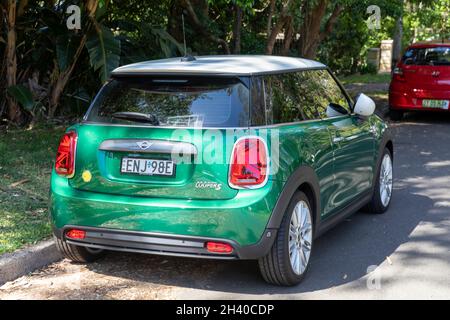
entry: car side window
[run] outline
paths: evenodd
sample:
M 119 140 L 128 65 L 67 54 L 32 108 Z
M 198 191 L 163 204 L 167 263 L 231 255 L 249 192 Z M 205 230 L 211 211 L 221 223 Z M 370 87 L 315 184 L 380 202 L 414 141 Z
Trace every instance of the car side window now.
M 265 77 L 263 84 L 265 95 L 265 112 L 267 124 L 275 124 L 295 122 L 307 120 L 315 120 L 327 118 L 327 108 L 330 103 L 339 105 L 347 111 L 350 112 L 349 102 L 339 86 L 331 75 L 327 70 L 306 70 L 299 72 L 293 72 L 280 75 L 273 75 Z
M 349 101 L 345 95 L 340 87 L 335 80 L 327 70 L 317 70 L 312 72 L 316 81 L 321 85 L 322 91 L 318 101 L 320 105 L 318 108 L 321 118 L 326 118 L 330 116 L 330 113 L 327 114 L 327 108 L 330 104 L 334 104 L 339 106 L 345 110 L 346 112 L 351 113 Z
M 270 118 L 266 114 L 266 106 L 265 97 L 264 82 L 262 77 L 252 77 L 251 96 L 251 126 L 262 126 L 267 125 L 266 119 Z
M 265 89 L 266 113 L 268 124 L 274 124 L 295 122 L 309 120 L 319 119 L 320 117 L 316 107 L 315 99 L 316 93 L 320 90 L 320 85 L 309 80 L 309 75 L 304 72 L 293 72 L 280 75 L 274 75 L 265 77 L 264 85 Z

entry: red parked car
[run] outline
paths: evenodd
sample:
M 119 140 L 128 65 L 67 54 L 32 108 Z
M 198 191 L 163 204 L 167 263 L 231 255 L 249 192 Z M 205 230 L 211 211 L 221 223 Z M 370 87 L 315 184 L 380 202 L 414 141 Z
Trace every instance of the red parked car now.
M 419 43 L 409 46 L 400 62 L 395 67 L 389 90 L 389 94 L 390 116 L 392 120 L 400 120 L 405 111 L 432 110 L 449 110 L 450 96 L 450 43 Z

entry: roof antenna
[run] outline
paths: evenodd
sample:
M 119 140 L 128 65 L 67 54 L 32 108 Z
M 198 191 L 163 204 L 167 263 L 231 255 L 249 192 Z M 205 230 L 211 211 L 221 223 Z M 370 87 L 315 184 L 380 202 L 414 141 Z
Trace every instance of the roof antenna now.
M 184 14 L 183 12 L 182 15 L 182 25 L 183 33 L 184 51 L 184 55 L 181 59 L 182 63 L 183 62 L 195 61 L 196 59 L 192 55 L 188 55 L 187 52 L 186 42 L 185 31 Z

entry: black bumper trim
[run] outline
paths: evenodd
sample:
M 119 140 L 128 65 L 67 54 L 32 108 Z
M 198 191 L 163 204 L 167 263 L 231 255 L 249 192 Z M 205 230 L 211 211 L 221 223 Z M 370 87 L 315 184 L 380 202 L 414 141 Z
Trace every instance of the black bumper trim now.
M 221 259 L 231 260 L 236 259 L 257 259 L 267 254 L 271 247 L 276 234 L 276 230 L 266 230 L 262 238 L 257 244 L 249 246 L 241 246 L 234 241 L 226 239 L 189 236 L 176 235 L 124 230 L 67 225 L 60 229 L 54 228 L 54 233 L 57 238 L 65 240 L 70 244 L 94 248 L 118 251 L 177 256 L 198 258 Z M 206 250 L 205 245 L 207 241 L 223 242 L 231 245 L 234 249 L 231 254 L 226 254 L 212 253 Z M 86 231 L 86 237 L 81 240 L 70 239 L 65 236 L 67 229 L 78 229 Z

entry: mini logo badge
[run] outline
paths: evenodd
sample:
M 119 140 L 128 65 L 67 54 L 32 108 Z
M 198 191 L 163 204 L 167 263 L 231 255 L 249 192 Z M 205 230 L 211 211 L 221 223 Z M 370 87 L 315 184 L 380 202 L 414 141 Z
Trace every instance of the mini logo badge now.
M 146 150 L 153 144 L 147 141 L 142 141 L 140 142 L 136 142 L 136 143 L 141 150 Z
M 222 184 L 221 183 L 202 181 L 197 181 L 195 185 L 196 188 L 201 189 L 213 189 L 217 191 L 221 190 L 222 186 Z
M 433 77 L 439 77 L 440 73 L 439 71 L 433 71 L 432 74 Z

